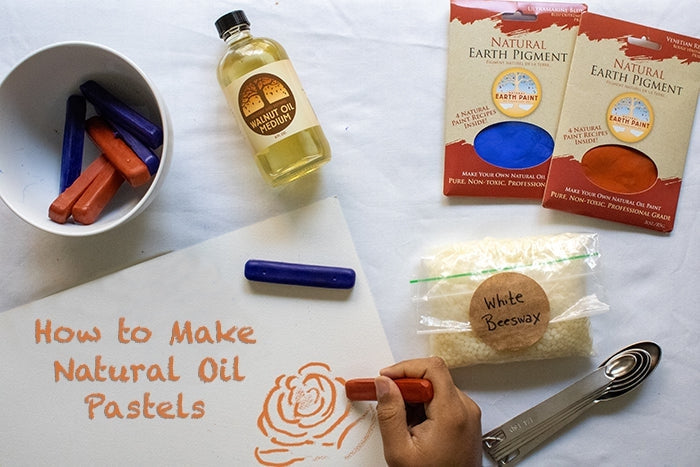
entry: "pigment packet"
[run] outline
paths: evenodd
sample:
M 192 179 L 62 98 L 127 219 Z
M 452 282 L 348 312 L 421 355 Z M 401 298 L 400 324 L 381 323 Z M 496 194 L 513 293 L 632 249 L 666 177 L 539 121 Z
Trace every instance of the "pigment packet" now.
M 700 86 L 700 40 L 591 13 L 585 13 L 581 20 L 543 201 L 544 207 L 610 220 L 669 233 L 673 228 L 684 168 Z
M 597 278 L 600 256 L 597 235 L 592 233 L 563 233 L 519 238 L 488 238 L 436 247 L 422 257 L 417 277 L 411 281 L 412 299 L 419 316 L 418 334 L 428 334 L 431 354 L 442 357 L 449 367 L 578 356 L 591 356 L 593 348 L 589 316 L 608 311 L 609 307 L 602 301 L 603 289 Z
M 451 0 L 449 25 L 445 128 L 445 143 L 443 191 L 446 196 L 475 196 L 529 198 L 541 200 L 554 144 L 554 139 L 581 13 L 587 9 L 584 4 L 567 3 Z

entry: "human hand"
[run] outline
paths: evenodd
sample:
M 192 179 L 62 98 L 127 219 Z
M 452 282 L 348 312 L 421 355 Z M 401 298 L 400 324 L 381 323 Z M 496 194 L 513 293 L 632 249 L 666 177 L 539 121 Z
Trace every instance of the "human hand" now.
M 383 442 L 385 459 L 390 466 L 438 465 L 443 466 L 480 466 L 482 461 L 481 440 L 481 411 L 478 405 L 455 386 L 444 360 L 438 357 L 408 360 L 381 370 L 375 381 L 377 400 L 377 415 Z M 433 399 L 425 404 L 405 404 L 398 387 L 393 379 L 404 377 L 423 378 L 430 380 L 433 386 L 434 394 Z

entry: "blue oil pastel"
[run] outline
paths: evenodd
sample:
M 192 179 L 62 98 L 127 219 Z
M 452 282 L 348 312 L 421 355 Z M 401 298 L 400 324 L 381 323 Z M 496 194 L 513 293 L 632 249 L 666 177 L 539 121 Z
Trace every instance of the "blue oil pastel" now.
M 480 131 L 474 139 L 474 148 L 477 154 L 485 161 L 500 168 L 509 169 L 525 169 L 537 166 L 548 160 L 553 153 L 554 141 L 552 137 L 547 131 L 536 125 L 527 122 L 515 121 L 504 121 L 489 126 Z
M 245 263 L 244 274 L 247 279 L 253 281 L 302 286 L 341 289 L 350 289 L 355 285 L 356 274 L 353 269 L 340 267 L 302 264 L 254 259 L 250 259 Z
M 86 101 L 84 97 L 80 95 L 72 95 L 67 99 L 66 110 L 66 114 L 62 144 L 62 150 L 61 165 L 59 185 L 59 193 L 61 193 L 73 183 L 81 173 L 82 167 L 83 156 L 86 109 Z
M 135 136 L 152 149 L 156 149 L 163 144 L 163 132 L 162 128 L 149 120 L 134 109 L 113 95 L 99 84 L 93 80 L 89 80 L 80 85 L 80 90 L 89 102 L 91 102 L 102 116 L 128 130 Z
M 122 139 L 148 168 L 150 174 L 154 176 L 157 171 L 160 163 L 160 160 L 155 153 L 135 136 L 118 124 L 109 120 L 108 122 L 116 132 L 117 136 Z

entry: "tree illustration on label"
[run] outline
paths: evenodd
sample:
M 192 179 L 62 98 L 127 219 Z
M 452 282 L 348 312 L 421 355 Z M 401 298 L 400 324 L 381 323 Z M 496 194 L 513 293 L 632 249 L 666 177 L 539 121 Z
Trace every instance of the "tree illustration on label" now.
M 640 95 L 635 93 L 625 93 L 613 99 L 608 109 L 608 126 L 614 136 L 625 142 L 636 142 L 646 137 L 651 130 L 653 122 L 653 114 L 650 103 L 646 99 Z
M 369 438 L 376 425 L 374 409 L 367 405 L 361 411 L 345 397 L 343 378 L 333 376 L 329 365 L 319 362 L 311 362 L 299 368 L 295 374 L 276 377 L 275 386 L 268 392 L 257 423 L 260 431 L 268 439 L 269 445 L 264 447 L 258 446 L 255 450 L 255 457 L 262 466 L 284 466 L 306 461 L 341 462 L 350 458 L 360 449 Z
M 238 93 L 238 103 L 243 119 L 251 130 L 260 135 L 272 135 L 278 133 L 288 127 L 293 120 L 296 113 L 296 104 L 293 93 L 287 84 L 278 76 L 268 73 L 261 73 L 252 76 L 243 83 Z
M 501 112 L 511 117 L 522 117 L 532 113 L 539 104 L 541 91 L 540 85 L 534 74 L 527 70 L 520 68 L 514 68 L 503 71 L 494 81 L 492 91 L 494 103 Z

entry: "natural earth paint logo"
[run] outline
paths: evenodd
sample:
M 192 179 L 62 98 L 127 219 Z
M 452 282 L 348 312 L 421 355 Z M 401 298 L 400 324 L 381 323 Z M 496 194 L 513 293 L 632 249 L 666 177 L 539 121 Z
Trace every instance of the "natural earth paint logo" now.
M 624 93 L 613 99 L 607 111 L 607 123 L 610 130 L 615 137 L 624 142 L 632 143 L 637 142 L 645 138 L 650 132 L 653 126 L 654 115 L 651 105 L 647 99 L 636 93 Z
M 503 113 L 508 116 L 517 118 L 526 116 L 530 114 L 536 109 L 540 102 L 541 98 L 541 86 L 536 76 L 528 70 L 521 68 L 512 68 L 502 72 L 494 81 L 492 89 L 493 101 L 497 108 Z
M 238 94 L 238 102 L 244 121 L 251 130 L 260 135 L 269 135 L 278 133 L 288 127 L 293 120 L 296 113 L 296 103 L 290 87 L 279 77 L 269 73 L 260 73 L 252 76 L 243 83 Z

